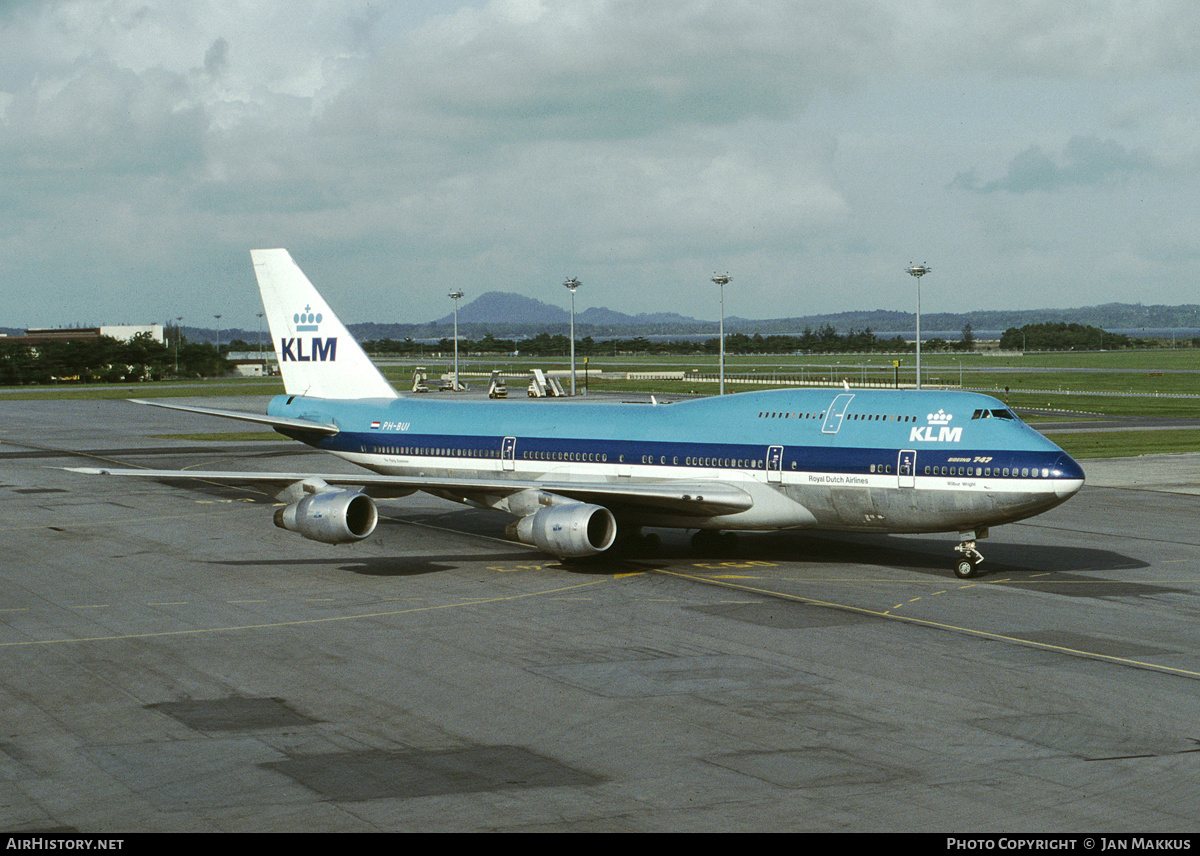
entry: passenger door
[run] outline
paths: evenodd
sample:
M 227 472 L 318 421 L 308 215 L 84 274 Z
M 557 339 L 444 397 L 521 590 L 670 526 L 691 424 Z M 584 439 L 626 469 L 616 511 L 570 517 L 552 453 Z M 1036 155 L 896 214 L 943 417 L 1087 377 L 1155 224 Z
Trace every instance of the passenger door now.
M 828 434 L 837 433 L 841 426 L 845 412 L 854 396 L 852 393 L 843 393 L 835 397 L 828 410 L 821 432 Z
M 767 476 L 768 483 L 782 483 L 782 464 L 783 446 L 770 446 L 767 450 L 766 460 Z

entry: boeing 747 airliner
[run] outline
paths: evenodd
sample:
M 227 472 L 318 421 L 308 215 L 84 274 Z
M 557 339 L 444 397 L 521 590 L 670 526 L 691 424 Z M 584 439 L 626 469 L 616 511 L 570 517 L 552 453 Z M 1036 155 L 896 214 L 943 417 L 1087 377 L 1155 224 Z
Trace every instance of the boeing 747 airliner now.
M 789 389 L 714 397 L 664 405 L 441 401 L 398 396 L 283 248 L 251 252 L 286 391 L 269 402 L 266 415 L 148 402 L 144 403 L 271 425 L 277 432 L 360 465 L 371 473 L 345 474 L 79 469 L 83 473 L 287 484 L 274 522 L 311 539 L 336 545 L 369 537 L 379 520 L 375 499 L 402 496 L 417 491 L 514 515 L 509 536 L 561 558 L 576 558 L 605 552 L 621 537 L 633 541 L 645 526 L 696 530 L 696 545 L 719 545 L 722 531 L 812 529 L 886 533 L 958 533 L 956 575 L 971 578 L 983 559 L 975 546 L 991 527 L 1031 517 L 1060 504 L 1080 489 L 1085 477 L 1078 463 L 990 396 L 956 391 Z

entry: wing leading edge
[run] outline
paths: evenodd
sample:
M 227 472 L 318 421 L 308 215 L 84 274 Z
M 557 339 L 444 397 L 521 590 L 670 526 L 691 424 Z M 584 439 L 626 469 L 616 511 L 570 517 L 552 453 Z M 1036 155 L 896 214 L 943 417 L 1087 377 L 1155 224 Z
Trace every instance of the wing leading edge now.
M 745 511 L 753 506 L 753 498 L 740 488 L 729 483 L 712 481 L 669 481 L 657 483 L 635 482 L 630 483 L 513 479 L 410 477 L 370 474 L 331 474 L 268 472 L 246 472 L 79 467 L 64 469 L 81 474 L 150 478 L 162 480 L 189 479 L 229 483 L 286 485 L 310 479 L 320 479 L 328 484 L 363 488 L 367 493 L 387 495 L 390 488 L 406 493 L 418 490 L 442 495 L 451 494 L 474 503 L 486 496 L 508 496 L 524 491 L 535 490 L 582 502 L 590 502 L 614 509 L 647 508 L 698 517 L 708 517 Z

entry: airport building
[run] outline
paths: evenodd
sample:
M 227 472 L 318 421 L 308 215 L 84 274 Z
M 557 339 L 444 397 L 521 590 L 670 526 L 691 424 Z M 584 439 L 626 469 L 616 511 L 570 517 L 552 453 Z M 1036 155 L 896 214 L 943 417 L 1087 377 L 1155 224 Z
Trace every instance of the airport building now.
M 230 351 L 225 356 L 231 365 L 233 374 L 246 377 L 257 377 L 274 376 L 279 374 L 278 364 L 274 352 L 236 352 Z
M 123 341 L 130 341 L 139 334 L 148 334 L 161 344 L 166 344 L 164 328 L 162 324 L 151 324 L 147 325 L 110 325 L 95 327 L 57 328 L 30 328 L 25 331 L 25 335 L 5 337 L 9 341 L 32 344 L 49 340 L 64 340 L 91 339 L 106 336 Z

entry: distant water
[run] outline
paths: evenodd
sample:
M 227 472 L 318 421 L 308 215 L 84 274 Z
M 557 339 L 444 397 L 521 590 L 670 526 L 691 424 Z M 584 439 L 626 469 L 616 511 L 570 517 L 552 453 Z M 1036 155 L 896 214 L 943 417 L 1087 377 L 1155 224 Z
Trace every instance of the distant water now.
M 1183 328 L 1113 328 L 1110 332 L 1138 338 L 1164 338 L 1189 339 L 1200 336 L 1200 328 L 1190 327 Z
M 1200 328 L 1185 327 L 1183 328 L 1105 328 L 1107 332 L 1127 336 L 1131 338 L 1169 338 L 1173 336 L 1179 340 L 1189 339 L 1200 336 Z M 922 341 L 939 338 L 949 341 L 959 341 L 962 337 L 962 331 L 930 331 L 922 330 Z M 874 331 L 877 338 L 890 339 L 898 335 L 910 341 L 915 340 L 915 331 L 910 330 L 885 332 Z M 1005 330 L 972 330 L 975 340 L 998 340 L 1003 334 Z
M 1174 337 L 1180 341 L 1200 336 L 1200 328 L 1192 327 L 1183 328 L 1111 328 L 1106 331 L 1134 338 L 1156 338 L 1161 339 Z M 716 337 L 716 331 L 706 333 L 645 335 L 640 337 L 650 341 L 705 341 Z M 950 342 L 962 340 L 962 330 L 922 330 L 922 342 L 939 338 Z M 908 341 L 915 341 L 915 330 L 905 331 L 872 331 L 877 338 L 886 340 L 899 336 Z M 1004 334 L 1005 330 L 972 330 L 975 340 L 997 340 Z M 773 331 L 762 336 L 779 335 L 802 336 L 804 331 Z M 611 337 L 593 337 L 598 341 L 614 338 L 633 338 L 629 336 L 615 336 Z

